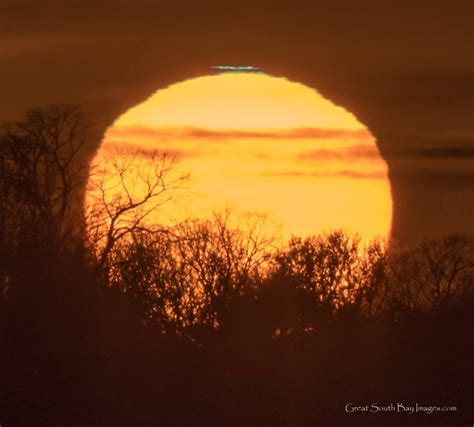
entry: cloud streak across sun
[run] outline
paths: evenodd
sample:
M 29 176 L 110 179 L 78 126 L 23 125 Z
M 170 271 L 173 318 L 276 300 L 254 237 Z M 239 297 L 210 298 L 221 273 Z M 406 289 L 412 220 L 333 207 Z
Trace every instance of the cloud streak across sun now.
M 373 140 L 372 134 L 364 129 L 357 130 L 337 129 L 313 128 L 278 129 L 260 130 L 251 131 L 249 130 L 227 129 L 211 129 L 192 127 L 165 127 L 157 128 L 150 126 L 129 126 L 122 127 L 114 126 L 108 132 L 109 137 L 122 138 L 202 138 L 223 139 L 242 138 L 263 139 L 267 138 L 276 139 L 309 139 L 348 138 L 366 140 Z
M 392 204 L 386 164 L 380 155 L 374 137 L 352 114 L 328 101 L 315 91 L 300 84 L 260 73 L 223 73 L 218 75 L 191 79 L 158 91 L 143 103 L 125 113 L 108 130 L 95 161 L 99 163 L 101 154 L 119 148 L 122 154 L 159 150 L 180 158 L 179 168 L 190 175 L 189 194 L 174 207 L 173 218 L 204 217 L 214 211 L 230 206 L 242 211 L 265 211 L 279 223 L 285 233 L 306 235 L 340 227 L 358 233 L 364 237 L 387 236 L 390 229 Z

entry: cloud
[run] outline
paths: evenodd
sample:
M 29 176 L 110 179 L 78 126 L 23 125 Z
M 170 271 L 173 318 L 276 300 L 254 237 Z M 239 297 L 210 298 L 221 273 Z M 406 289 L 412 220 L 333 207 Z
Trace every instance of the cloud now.
M 141 138 L 193 138 L 216 139 L 234 139 L 238 138 L 245 139 L 318 139 L 343 138 L 348 138 L 361 140 L 372 139 L 371 133 L 364 129 L 357 130 L 312 128 L 276 129 L 258 131 L 248 130 L 221 130 L 193 127 L 162 127 L 136 126 L 128 126 L 126 127 L 112 127 L 107 132 L 107 136 L 111 137 L 128 138 L 134 137 Z
M 0 40 L 0 59 L 10 59 L 20 55 L 38 53 L 57 52 L 62 49 L 67 48 L 76 48 L 81 47 L 85 48 L 102 43 L 109 43 L 113 41 L 122 41 L 132 39 L 132 37 L 119 35 L 104 35 L 100 33 L 94 34 L 65 34 L 60 37 L 56 35 L 19 36 L 11 37 L 7 40 Z
M 343 160 L 366 159 L 371 160 L 380 158 L 379 152 L 376 146 L 371 146 L 363 144 L 353 145 L 345 148 L 335 149 L 321 149 L 301 152 L 298 156 L 298 160 L 308 161 L 327 160 Z
M 451 146 L 414 148 L 409 148 L 401 150 L 391 150 L 389 154 L 409 157 L 435 159 L 474 159 L 474 141 L 472 141 L 473 146 Z
M 134 144 L 119 140 L 106 140 L 104 144 L 101 146 L 101 150 L 111 154 L 116 153 L 131 155 L 150 156 L 159 153 L 178 159 L 182 159 L 186 157 L 198 157 L 208 152 L 193 150 L 165 149 L 163 149 L 141 146 Z
M 326 178 L 339 178 L 362 179 L 386 179 L 388 175 L 384 172 L 380 171 L 365 172 L 361 172 L 348 170 L 339 170 L 341 171 L 327 172 L 303 172 L 299 171 L 277 172 L 268 172 L 263 174 L 264 176 L 269 177 L 289 177 L 287 178 L 296 177 L 294 178 L 303 177 Z
M 459 134 L 452 134 L 449 136 L 437 134 L 429 135 L 420 135 L 412 136 L 415 141 L 422 144 L 414 144 L 412 147 L 400 148 L 393 147 L 386 150 L 386 154 L 391 156 L 406 157 L 410 157 L 420 159 L 474 159 L 474 136 L 467 134 L 463 135 Z M 308 161 L 329 160 L 351 160 L 364 159 L 368 160 L 380 158 L 380 153 L 375 145 L 357 144 L 345 148 L 337 149 L 323 149 L 301 152 L 298 156 L 298 160 Z

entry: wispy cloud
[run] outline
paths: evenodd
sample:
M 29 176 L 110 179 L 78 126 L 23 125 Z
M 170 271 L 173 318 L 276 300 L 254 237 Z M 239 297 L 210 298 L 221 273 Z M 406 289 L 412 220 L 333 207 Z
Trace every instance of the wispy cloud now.
M 474 137 L 474 128 L 463 128 L 457 129 L 432 130 L 432 131 L 412 129 L 400 130 L 394 131 L 387 133 L 393 137 L 427 142 L 440 141 L 473 141 Z
M 60 36 L 56 35 L 49 35 L 45 34 L 30 36 L 16 36 L 0 39 L 0 58 L 8 58 L 26 54 L 31 54 L 37 52 L 43 53 L 57 49 L 62 49 L 66 47 L 75 48 L 82 46 L 88 47 L 102 43 L 106 43 L 119 40 L 133 40 L 131 36 L 115 35 L 106 35 L 99 33 L 94 34 L 65 34 Z
M 143 156 L 147 156 L 157 152 L 174 158 L 181 159 L 188 157 L 196 157 L 208 153 L 204 151 L 192 150 L 184 150 L 168 148 L 165 149 L 153 147 L 140 146 L 119 140 L 108 140 L 101 146 L 101 150 L 108 153 L 116 153 L 133 155 L 137 154 Z
M 451 129 L 436 131 L 421 131 L 411 129 L 407 130 L 394 132 L 390 137 L 401 142 L 397 145 L 393 144 L 385 148 L 386 154 L 390 156 L 436 159 L 458 159 L 462 158 L 466 159 L 470 159 L 474 158 L 474 129 Z
M 292 177 L 297 178 L 302 177 L 325 178 L 338 178 L 361 179 L 386 179 L 388 175 L 384 172 L 380 171 L 365 172 L 361 172 L 348 170 L 339 170 L 341 171 L 325 172 L 303 172 L 299 171 L 277 172 L 269 172 L 263 173 L 263 176 L 270 177 L 286 177 L 290 178 Z
M 274 129 L 257 131 L 249 130 L 233 130 L 235 129 L 221 130 L 193 127 L 160 127 L 138 126 L 122 126 L 109 128 L 107 137 L 124 138 L 193 138 L 216 139 L 321 139 L 342 138 L 362 140 L 372 139 L 371 133 L 364 129 L 359 130 L 337 129 L 309 128 L 279 129 Z
M 474 159 L 474 139 L 471 146 L 457 146 L 425 147 L 416 147 L 397 150 L 391 150 L 390 154 L 399 156 L 420 158 L 435 159 Z
M 344 160 L 365 159 L 370 160 L 379 158 L 380 156 L 376 146 L 372 146 L 363 144 L 353 145 L 348 147 L 336 149 L 321 149 L 301 152 L 298 156 L 298 160 L 308 161 L 329 160 Z

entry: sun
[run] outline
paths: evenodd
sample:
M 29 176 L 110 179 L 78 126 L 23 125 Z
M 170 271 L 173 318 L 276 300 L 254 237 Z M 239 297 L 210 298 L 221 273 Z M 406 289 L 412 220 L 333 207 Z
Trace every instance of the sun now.
M 123 157 L 137 150 L 142 153 L 156 150 L 175 154 L 180 160 L 177 169 L 190 175 L 187 191 L 167 208 L 168 212 L 153 220 L 165 222 L 207 217 L 213 212 L 228 208 L 243 212 L 264 212 L 272 218 L 283 234 L 305 236 L 341 228 L 360 235 L 364 239 L 389 236 L 392 216 L 392 201 L 386 163 L 380 154 L 373 136 L 351 113 L 327 100 L 316 91 L 299 83 L 257 72 L 243 73 L 225 72 L 180 82 L 158 91 L 143 103 L 127 111 L 108 129 L 93 163 L 98 164 L 106 152 L 117 148 Z

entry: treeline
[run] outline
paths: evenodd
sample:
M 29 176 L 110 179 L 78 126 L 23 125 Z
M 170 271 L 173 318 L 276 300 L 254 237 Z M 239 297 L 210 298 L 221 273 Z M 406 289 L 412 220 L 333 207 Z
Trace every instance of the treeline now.
M 457 235 L 433 240 L 410 249 L 387 248 L 382 240 L 363 245 L 358 238 L 341 231 L 277 244 L 263 216 L 222 212 L 207 220 L 190 220 L 169 227 L 158 222 L 160 209 L 168 203 L 186 178 L 174 173 L 175 160 L 164 152 L 109 153 L 89 168 L 85 148 L 91 124 L 78 107 L 54 106 L 28 112 L 23 121 L 5 126 L 0 137 L 0 308 L 3 378 L 0 422 L 9 425 L 305 425 L 312 423 L 342 425 L 367 424 L 367 418 L 351 417 L 343 411 L 347 402 L 388 402 L 404 399 L 426 403 L 459 406 L 459 412 L 414 419 L 414 425 L 445 425 L 470 413 L 472 384 L 465 374 L 473 371 L 474 237 Z M 379 425 L 400 425 L 401 417 L 385 417 Z M 80 197 L 87 186 L 87 199 Z
M 259 234 L 260 220 L 249 227 L 231 228 L 231 216 L 223 213 L 210 220 L 189 222 L 168 233 L 135 232 L 111 251 L 107 267 L 107 286 L 118 288 L 141 308 L 144 323 L 153 325 L 166 333 L 188 336 L 198 339 L 199 334 L 216 330 L 238 329 L 248 316 L 252 317 L 252 323 L 266 328 L 266 337 L 278 337 L 283 335 L 311 333 L 324 327 L 340 318 L 370 319 L 378 322 L 396 322 L 407 313 L 424 312 L 468 300 L 474 295 L 474 239 L 464 236 L 453 236 L 427 242 L 411 250 L 387 250 L 380 240 L 363 247 L 358 238 L 339 231 L 304 239 L 294 238 L 281 248 L 273 248 L 270 239 Z

